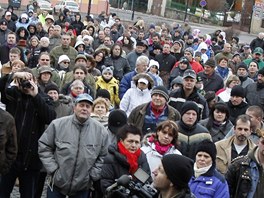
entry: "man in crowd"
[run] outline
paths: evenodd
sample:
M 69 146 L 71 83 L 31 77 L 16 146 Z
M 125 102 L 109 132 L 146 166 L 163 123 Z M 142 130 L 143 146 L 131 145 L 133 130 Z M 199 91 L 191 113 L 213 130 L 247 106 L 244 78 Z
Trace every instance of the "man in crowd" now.
M 173 197 L 177 198 L 178 197 L 185 198 L 190 197 L 190 198 L 194 197 L 191 193 L 188 184 L 193 174 L 193 161 L 187 157 L 175 154 L 168 154 L 163 157 L 159 166 L 153 173 L 154 174 L 153 185 L 155 188 L 159 190 L 160 197 L 164 197 L 164 198 L 168 197 Z
M 9 53 L 10 49 L 16 46 L 16 34 L 13 32 L 9 32 L 7 35 L 7 39 L 5 43 L 3 43 L 0 47 L 0 60 L 1 64 L 4 64 L 8 62 L 9 60 Z
M 39 156 L 48 174 L 52 176 L 52 180 L 48 189 L 48 197 L 61 197 L 66 195 L 80 197 L 89 197 L 89 190 L 93 181 L 97 181 L 100 177 L 101 168 L 103 164 L 103 157 L 105 157 L 107 153 L 108 143 L 108 137 L 106 129 L 101 124 L 90 117 L 92 111 L 93 99 L 89 94 L 81 94 L 75 99 L 74 111 L 73 115 L 61 118 L 56 120 L 51 123 L 39 140 Z
M 169 119 L 170 120 L 176 121 L 180 119 L 180 115 L 178 111 L 167 104 L 169 97 L 167 89 L 163 86 L 157 86 L 152 90 L 151 95 L 151 102 L 140 105 L 138 107 L 134 108 L 130 114 L 127 122 L 135 125 L 141 129 L 142 129 L 143 134 L 146 134 L 150 132 L 154 132 L 158 123 Z
M 208 106 L 205 99 L 202 95 L 198 93 L 197 89 L 195 86 L 197 80 L 196 79 L 196 75 L 195 71 L 191 69 L 188 69 L 184 72 L 183 77 L 183 86 L 176 91 L 171 94 L 169 104 L 173 107 L 179 111 L 181 111 L 182 105 L 187 101 L 192 101 L 198 104 L 199 108 L 199 116 L 203 119 L 207 118 L 209 113 Z
M 259 69 L 260 69 L 264 68 L 263 53 L 263 48 L 259 47 L 257 47 L 253 52 L 252 58 L 249 58 L 243 61 L 246 65 L 250 65 L 248 64 L 253 60 L 255 60 L 258 64 Z
M 246 155 L 238 158 L 234 160 L 232 164 L 230 165 L 226 174 L 226 179 L 228 183 L 229 187 L 230 196 L 233 197 L 264 197 L 263 185 L 264 185 L 263 175 L 264 153 L 264 130 L 257 130 L 259 136 L 261 136 L 257 146 Z
M 218 63 L 221 57 L 225 56 L 225 58 L 226 56 L 228 60 L 231 60 L 233 56 L 232 52 L 231 51 L 232 47 L 231 47 L 230 43 L 225 43 L 222 51 L 216 54 L 214 58 L 215 58 L 216 63 Z
M 180 143 L 180 145 L 179 149 L 182 154 L 194 160 L 198 143 L 206 139 L 212 140 L 211 136 L 207 129 L 200 124 L 198 122 L 200 118 L 198 105 L 194 102 L 192 101 L 188 101 L 183 104 L 183 105 L 181 109 L 181 120 L 176 122 L 178 123 L 179 129 L 179 137 L 178 139 Z
M 245 115 L 240 115 L 237 119 L 235 123 L 234 130 L 234 135 L 233 135 L 226 139 L 224 139 L 215 143 L 217 151 L 216 165 L 219 172 L 223 174 L 225 174 L 229 165 L 231 164 L 232 160 L 239 156 L 246 155 L 249 151 L 253 149 L 255 145 L 249 138 L 249 137 L 251 133 L 251 121 L 249 116 Z

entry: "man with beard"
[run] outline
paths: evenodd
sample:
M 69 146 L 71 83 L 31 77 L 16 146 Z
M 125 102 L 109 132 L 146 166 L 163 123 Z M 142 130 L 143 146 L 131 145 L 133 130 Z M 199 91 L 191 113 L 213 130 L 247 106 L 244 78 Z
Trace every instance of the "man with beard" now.
M 217 170 L 223 174 L 225 174 L 227 170 L 233 159 L 238 158 L 236 157 L 245 155 L 255 147 L 255 145 L 249 138 L 249 137 L 251 133 L 251 120 L 249 116 L 243 114 L 238 117 L 235 123 L 234 130 L 234 135 L 226 139 L 224 139 L 215 143 L 217 151 L 216 162 L 216 164 Z
M 250 84 L 246 87 L 246 97 L 247 101 L 250 106 L 253 105 L 257 105 L 261 107 L 264 111 L 264 99 L 263 101 L 264 95 L 264 68 L 260 70 L 259 69 L 258 75 L 257 82 Z
M 258 63 L 259 69 L 260 69 L 264 68 L 263 53 L 263 49 L 259 47 L 257 47 L 253 52 L 253 58 L 250 58 L 243 61 L 246 65 L 250 65 L 248 64 L 253 60 L 254 60 Z

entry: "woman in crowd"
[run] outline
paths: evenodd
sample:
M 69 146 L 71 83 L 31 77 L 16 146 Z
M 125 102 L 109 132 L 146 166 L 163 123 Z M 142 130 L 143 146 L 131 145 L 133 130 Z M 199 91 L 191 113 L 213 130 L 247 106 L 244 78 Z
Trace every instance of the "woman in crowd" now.
M 54 83 L 51 79 L 52 75 L 52 71 L 50 66 L 41 66 L 39 69 L 39 74 L 37 79 L 38 85 L 38 87 L 42 90 L 40 91 L 44 92 L 46 86 L 50 84 L 52 84 L 56 85 L 56 83 Z
M 102 70 L 102 66 L 104 65 L 105 55 L 104 51 L 100 50 L 97 50 L 94 54 L 93 56 L 96 63 L 96 68 L 100 70 L 101 72 Z
M 108 124 L 109 109 L 109 106 L 107 102 L 104 98 L 96 98 L 98 99 L 94 100 L 92 110 L 91 117 L 95 119 L 105 126 L 106 128 Z
M 222 78 L 224 82 L 225 84 L 227 80 L 230 75 L 232 75 L 232 71 L 229 67 L 228 69 L 228 58 L 224 56 L 223 56 L 219 58 L 218 64 L 216 70 L 218 73 Z
M 216 148 L 214 143 L 209 140 L 205 140 L 201 142 L 200 142 L 197 148 L 196 153 L 196 158 L 194 166 L 194 175 L 191 179 L 189 183 L 189 188 L 190 186 L 191 191 L 196 197 L 200 198 L 228 198 L 230 197 L 229 192 L 228 184 L 223 175 L 220 174 L 216 169 L 216 162 L 215 164 L 216 156 Z
M 137 87 L 132 87 L 128 89 L 122 98 L 120 104 L 120 109 L 126 112 L 127 116 L 129 116 L 132 110 L 139 105 L 146 103 L 151 101 L 151 89 L 152 89 L 154 85 L 154 81 L 153 80 L 148 74 L 140 73 L 133 77 L 133 81 L 136 86 Z
M 215 104 L 211 110 L 209 116 L 209 118 L 200 121 L 200 122 L 203 126 L 207 128 L 210 133 L 212 137 L 213 142 L 215 142 L 224 139 L 224 138 L 229 131 L 233 128 L 233 125 L 229 119 L 229 112 L 228 108 L 226 104 L 222 102 L 219 102 Z
M 150 168 L 151 172 L 158 168 L 159 165 L 163 156 L 167 154 L 181 154 L 179 150 L 177 150 L 178 142 L 178 127 L 176 123 L 172 121 L 168 120 L 160 123 L 157 127 L 156 133 L 151 134 L 147 134 L 144 140 L 143 141 L 143 145 L 140 149 L 146 154 L 147 158 Z
M 248 77 L 255 81 L 255 82 L 257 81 L 259 66 L 258 67 L 258 62 L 254 60 L 253 60 L 249 63 L 248 68 Z
M 110 145 L 108 149 L 108 154 L 104 160 L 104 163 L 102 168 L 101 177 L 101 188 L 103 193 L 105 193 L 107 187 L 108 187 L 115 183 L 115 180 L 121 176 L 126 174 L 129 175 L 133 175 L 139 168 L 143 169 L 146 173 L 150 175 L 150 171 L 146 156 L 140 149 L 141 143 L 142 133 L 140 129 L 135 126 L 127 124 L 120 129 L 117 135 L 117 139 L 118 141 Z M 115 195 L 111 197 L 116 197 Z

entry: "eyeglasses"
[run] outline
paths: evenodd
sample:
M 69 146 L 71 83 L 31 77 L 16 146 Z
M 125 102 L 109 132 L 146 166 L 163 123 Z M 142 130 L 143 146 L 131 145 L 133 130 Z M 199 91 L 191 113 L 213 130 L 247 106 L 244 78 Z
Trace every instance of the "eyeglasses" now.
M 42 61 L 50 61 L 50 59 L 39 59 Z
M 70 64 L 70 62 L 62 62 L 65 64 Z

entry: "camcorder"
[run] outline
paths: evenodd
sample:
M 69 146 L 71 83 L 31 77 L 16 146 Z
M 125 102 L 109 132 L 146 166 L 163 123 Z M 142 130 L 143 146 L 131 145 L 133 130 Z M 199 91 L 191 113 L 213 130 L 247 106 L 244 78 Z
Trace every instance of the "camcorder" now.
M 149 184 L 148 180 L 150 177 L 143 169 L 139 168 L 134 174 L 133 177 L 130 175 L 123 175 L 119 178 L 117 179 L 115 183 L 107 188 L 105 198 L 153 198 L 157 198 L 158 196 L 158 191 Z
M 24 79 L 20 80 L 19 84 L 22 88 L 23 89 L 28 89 L 32 88 L 32 86 L 30 82 L 27 80 Z

